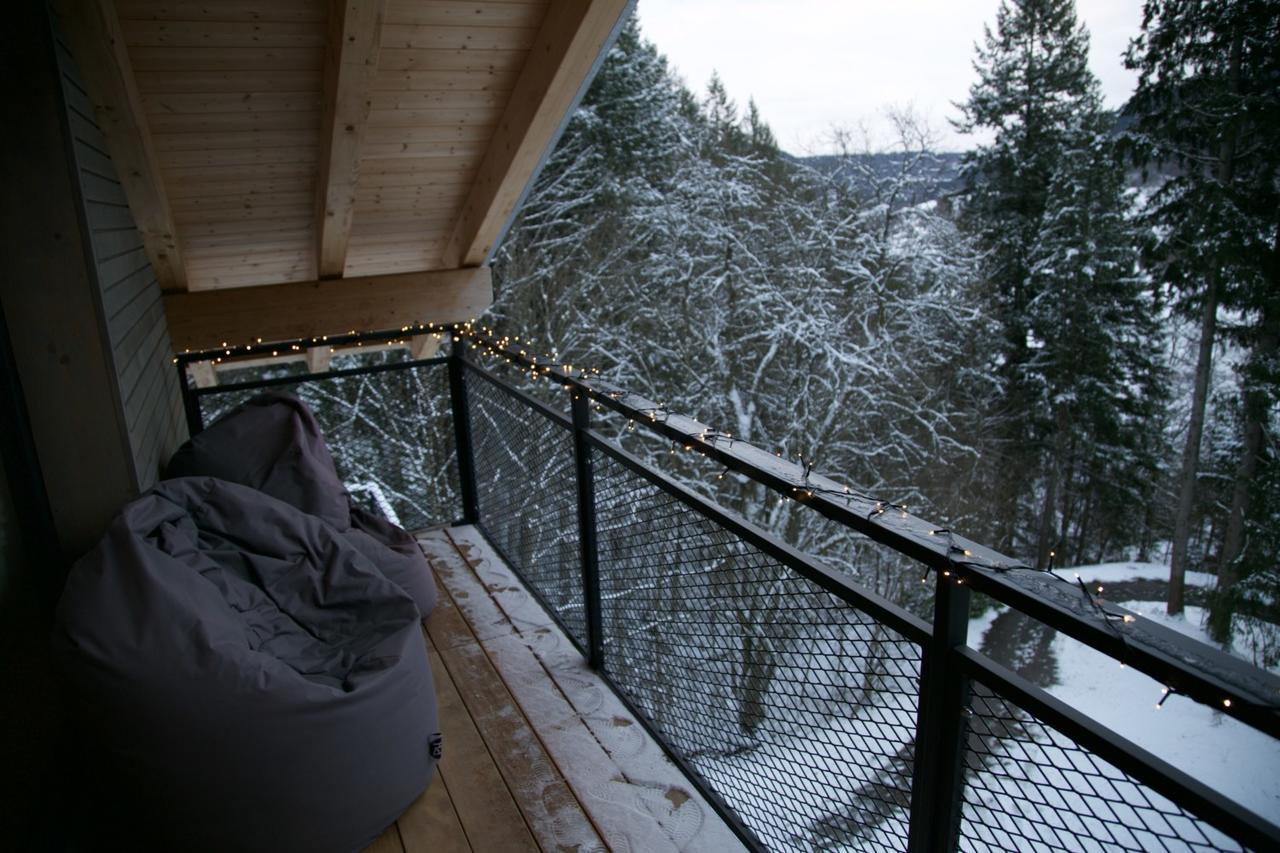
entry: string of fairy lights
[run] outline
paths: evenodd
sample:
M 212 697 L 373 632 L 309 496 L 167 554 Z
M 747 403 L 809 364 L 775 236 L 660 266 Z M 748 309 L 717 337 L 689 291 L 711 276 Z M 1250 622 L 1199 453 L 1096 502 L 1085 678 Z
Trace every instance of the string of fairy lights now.
M 682 445 L 684 451 L 719 459 L 724 466 L 714 477 L 720 481 L 733 470 L 725 457 L 762 472 L 760 467 L 733 450 L 735 442 L 762 454 L 767 453 L 729 433 L 697 424 L 698 430 L 682 431 L 672 418 L 684 418 L 660 403 L 644 400 L 601 380 L 601 371 L 561 360 L 556 349 L 540 352 L 532 338 L 500 334 L 471 320 L 459 323 L 410 323 L 384 336 L 350 330 L 346 334 L 313 336 L 280 343 L 264 343 L 262 336 L 240 345 L 224 340 L 219 346 L 196 352 L 187 350 L 173 359 L 174 364 L 209 361 L 216 365 L 231 361 L 304 353 L 319 346 L 334 355 L 340 348 L 359 347 L 372 339 L 384 345 L 402 346 L 429 334 L 437 341 L 465 342 L 487 359 L 499 361 L 528 376 L 531 381 L 558 382 L 576 401 L 583 393 L 596 399 L 596 410 L 603 411 L 602 400 L 628 416 L 626 430 L 634 432 L 637 422 L 682 433 L 682 438 L 672 438 L 670 453 L 675 454 Z M 1129 639 L 1120 626 L 1137 623 L 1134 615 L 1106 608 L 1102 595 L 1105 587 L 1098 583 L 1092 591 L 1077 573 L 1072 581 L 1060 576 L 1054 566 L 1055 552 L 1050 552 L 1049 566 L 1042 570 L 995 555 L 979 554 L 947 528 L 925 525 L 922 537 L 900 525 L 891 527 L 889 521 L 924 523 L 922 519 L 913 518 L 906 503 L 888 500 L 840 484 L 826 485 L 813 481 L 814 459 L 800 455 L 798 462 L 783 459 L 780 451 L 772 455 L 800 471 L 794 483 L 770 482 L 758 475 L 746 474 L 777 493 L 779 506 L 790 499 L 803 504 L 823 504 L 843 517 L 855 516 L 941 554 L 948 564 L 939 570 L 942 580 L 964 586 L 969 571 L 985 570 L 1000 574 L 1015 570 L 1038 571 L 1081 590 L 1084 600 L 1122 647 L 1119 664 L 1124 669 L 1130 650 Z M 1168 698 L 1180 691 L 1166 684 L 1154 706 L 1160 710 Z M 1222 709 L 1233 708 L 1231 697 L 1220 699 Z M 927 584 L 932 567 L 928 565 L 920 581 Z M 770 478 L 782 482 L 783 474 L 773 473 Z

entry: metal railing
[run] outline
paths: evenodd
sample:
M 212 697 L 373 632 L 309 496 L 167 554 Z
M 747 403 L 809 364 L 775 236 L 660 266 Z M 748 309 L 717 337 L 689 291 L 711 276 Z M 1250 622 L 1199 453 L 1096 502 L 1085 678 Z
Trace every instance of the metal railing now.
M 1277 679 L 1221 652 L 1136 617 L 1075 587 L 805 469 L 568 367 L 539 364 L 501 340 L 466 330 L 449 331 L 458 338 L 450 358 L 203 389 L 185 388 L 194 431 L 216 403 L 285 381 L 303 390 L 312 382 L 370 381 L 402 369 L 433 374 L 435 385 L 417 385 L 437 414 L 426 471 L 449 499 L 419 502 L 417 519 L 474 523 L 589 660 L 748 846 L 759 849 L 938 850 L 1230 850 L 1275 848 L 1280 829 L 968 646 L 969 590 L 977 590 L 1272 737 L 1280 736 Z M 934 573 L 933 619 L 928 623 L 673 480 L 592 429 L 592 406 L 615 413 L 921 563 Z M 412 410 L 404 401 L 358 413 L 379 395 L 344 395 L 349 404 L 316 411 L 332 446 L 341 446 L 344 426 Z M 474 351 L 540 382 L 565 389 L 566 409 L 549 406 L 467 354 L 469 339 Z M 334 451 L 377 483 L 419 462 L 377 456 L 389 470 L 380 474 L 366 451 Z
M 391 515 L 398 524 L 412 530 L 460 517 L 458 476 L 453 411 L 449 394 L 448 358 L 397 361 L 310 374 L 299 363 L 284 375 L 229 382 L 205 388 L 191 388 L 183 373 L 189 429 L 193 433 L 257 394 L 270 390 L 287 390 L 299 396 L 317 416 L 342 479 L 353 490 L 353 497 L 373 503 L 365 508 Z

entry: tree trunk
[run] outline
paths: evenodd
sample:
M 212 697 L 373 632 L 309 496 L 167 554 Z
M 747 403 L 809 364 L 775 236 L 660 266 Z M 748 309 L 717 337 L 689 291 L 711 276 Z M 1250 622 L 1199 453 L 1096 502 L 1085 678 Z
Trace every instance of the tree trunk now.
M 1266 382 L 1246 369 L 1244 381 L 1244 442 L 1233 485 L 1231 502 L 1218 571 L 1217 589 L 1213 598 L 1208 624 L 1210 634 L 1216 642 L 1229 646 L 1232 635 L 1231 627 L 1235 606 L 1233 587 L 1240 578 L 1238 562 L 1244 549 L 1244 534 L 1249 508 L 1251 487 L 1263 446 L 1265 430 L 1270 414 L 1271 396 L 1261 382 Z M 1271 298 L 1264 304 L 1260 330 L 1251 357 L 1252 366 L 1257 365 L 1263 373 L 1280 348 L 1280 307 L 1276 298 Z M 1280 244 L 1274 254 L 1280 259 Z M 1280 231 L 1276 239 L 1280 243 Z
M 1148 493 L 1146 498 L 1142 529 L 1137 557 L 1138 562 L 1150 562 L 1154 523 L 1154 511 L 1155 503 L 1154 496 Z
M 1167 611 L 1171 616 L 1181 613 L 1184 606 L 1184 585 L 1188 541 L 1199 461 L 1199 454 L 1216 324 L 1218 269 L 1216 264 L 1209 269 L 1201 325 L 1201 336 L 1191 415 L 1181 474 L 1181 488 L 1175 521 Z M 1230 187 L 1234 177 L 1234 164 L 1238 126 L 1231 126 L 1224 135 L 1217 161 L 1217 179 L 1225 187 Z M 1237 27 L 1232 41 L 1229 63 L 1230 86 L 1233 94 L 1239 93 L 1242 36 Z
M 1050 461 L 1049 475 L 1037 531 L 1037 546 L 1036 567 L 1041 570 L 1047 569 L 1051 558 L 1050 555 L 1053 550 L 1053 540 L 1056 529 L 1054 518 L 1057 502 L 1058 483 L 1060 476 L 1060 461 L 1055 454 Z
M 1078 468 L 1080 455 L 1077 451 L 1077 444 L 1075 434 L 1065 422 L 1060 422 L 1059 428 L 1068 432 L 1071 436 L 1066 452 L 1066 458 L 1070 460 L 1066 472 L 1061 478 L 1059 487 L 1061 506 L 1059 531 L 1055 541 L 1055 549 L 1060 556 L 1066 551 L 1072 539 L 1071 526 L 1076 525 L 1076 537 L 1079 542 L 1085 535 L 1081 526 L 1075 522 L 1082 502 L 1086 507 L 1089 495 L 1087 483 L 1082 482 L 1076 475 Z
M 1058 509 L 1060 491 L 1065 488 L 1063 484 L 1063 468 L 1066 463 L 1068 435 L 1070 420 L 1064 407 L 1058 405 L 1054 412 L 1054 431 L 1048 463 L 1048 478 L 1036 535 L 1036 565 L 1038 569 L 1046 570 L 1054 558 L 1055 544 L 1059 541 L 1055 515 Z
M 1217 586 L 1212 602 L 1208 625 L 1210 636 L 1219 643 L 1229 647 L 1231 640 L 1231 627 L 1234 608 L 1233 589 L 1239 577 L 1237 562 L 1243 550 L 1245 521 L 1248 512 L 1250 488 L 1263 438 L 1263 422 L 1251 414 L 1246 414 L 1243 451 L 1237 467 L 1232 493 L 1232 497 L 1217 575 Z M 1257 392 L 1249 392 L 1245 397 L 1266 396 Z M 1250 403 L 1245 408 L 1253 408 Z
M 1082 565 L 1088 562 L 1087 557 L 1088 538 L 1091 533 L 1091 526 L 1097 501 L 1094 495 L 1090 493 L 1085 502 L 1080 523 L 1076 535 L 1076 546 L 1074 551 L 1073 562 L 1077 565 Z
M 1212 364 L 1212 352 L 1216 327 L 1217 303 L 1217 270 L 1211 270 L 1207 281 L 1200 327 L 1200 338 L 1189 426 L 1181 465 L 1179 499 L 1175 515 L 1167 609 L 1169 615 L 1179 615 L 1184 610 L 1184 583 L 1192 514 L 1194 503 L 1207 396 Z

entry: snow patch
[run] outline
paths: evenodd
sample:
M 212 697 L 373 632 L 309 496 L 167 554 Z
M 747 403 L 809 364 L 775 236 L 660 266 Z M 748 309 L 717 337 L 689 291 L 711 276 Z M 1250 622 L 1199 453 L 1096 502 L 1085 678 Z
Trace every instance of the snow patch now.
M 1280 821 L 1280 741 L 1204 705 L 1177 695 L 1170 696 L 1158 710 L 1156 704 L 1162 695 L 1163 685 L 1130 667 L 1122 667 L 1118 662 L 1060 633 L 1051 645 L 1057 661 L 1058 683 L 1048 689 L 1053 695 L 1209 786 L 1271 821 Z M 1189 619 L 1164 622 L 1190 636 L 1204 636 L 1192 622 L 1199 614 L 1187 613 Z M 1147 616 L 1146 610 L 1158 610 L 1164 604 L 1135 602 L 1123 605 Z
M 1072 581 L 1077 574 L 1085 583 L 1112 583 L 1142 580 L 1152 580 L 1165 581 L 1169 580 L 1169 566 L 1163 563 L 1134 561 L 1122 561 L 1058 569 L 1055 573 Z M 1216 585 L 1216 576 L 1212 573 L 1193 571 L 1187 571 L 1185 575 L 1185 585 L 1208 589 L 1213 589 Z

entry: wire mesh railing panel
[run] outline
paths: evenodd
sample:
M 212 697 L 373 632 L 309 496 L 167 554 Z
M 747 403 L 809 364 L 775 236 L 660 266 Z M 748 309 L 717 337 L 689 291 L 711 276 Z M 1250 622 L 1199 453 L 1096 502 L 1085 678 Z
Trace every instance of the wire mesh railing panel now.
M 574 449 L 571 433 L 487 381 L 468 372 L 466 381 L 481 528 L 494 546 L 530 588 L 540 596 L 574 638 L 585 646 L 586 634 Z
M 617 685 L 670 745 L 771 849 L 900 850 L 906 848 L 921 655 L 920 648 L 635 473 L 606 453 L 593 449 L 605 668 Z
M 1241 851 L 1239 844 L 978 681 L 972 683 L 959 849 L 966 852 L 995 851 Z
M 355 500 L 368 509 L 383 513 L 408 531 L 450 521 L 459 515 L 459 492 L 448 373 L 443 363 L 349 376 L 319 377 L 271 388 L 220 391 L 198 397 L 205 425 L 256 395 L 273 389 L 295 394 L 316 414 L 339 474 Z

